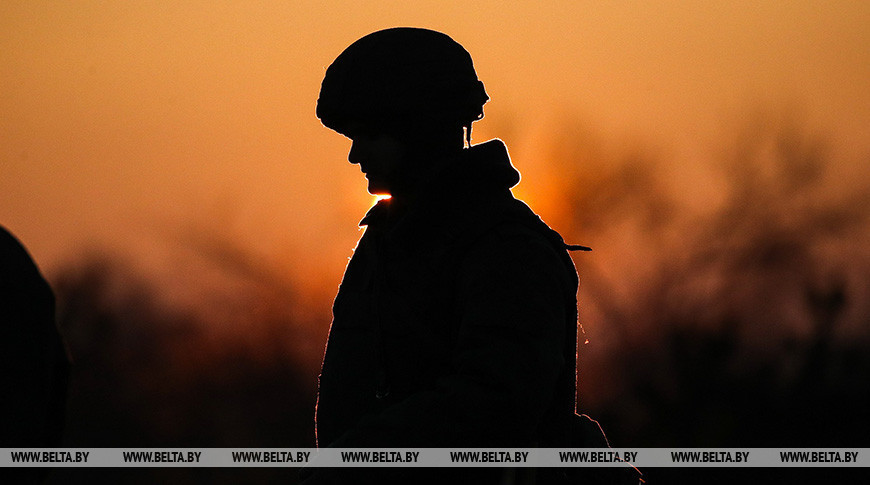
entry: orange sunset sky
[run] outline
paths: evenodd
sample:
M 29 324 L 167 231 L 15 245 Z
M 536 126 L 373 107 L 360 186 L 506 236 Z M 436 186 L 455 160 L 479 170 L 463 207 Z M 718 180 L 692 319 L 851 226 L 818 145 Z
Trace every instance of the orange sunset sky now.
M 423 0 L 411 2 L 187 1 L 81 1 L 5 0 L 0 3 L 0 223 L 19 236 L 49 276 L 62 264 L 93 248 L 148 255 L 147 241 L 175 228 L 193 225 L 222 233 L 265 260 L 282 262 L 293 276 L 306 278 L 313 287 L 334 288 L 359 232 L 355 225 L 372 201 L 358 168 L 345 162 L 350 141 L 322 127 L 313 112 L 324 70 L 349 43 L 370 32 L 392 26 L 419 26 L 446 32 L 468 49 L 491 98 L 482 121 L 475 124 L 474 142 L 498 136 L 505 140 L 524 179 L 516 193 L 532 202 L 547 220 L 558 222 L 558 208 L 548 198 L 560 169 L 535 158 L 561 123 L 578 119 L 611 145 L 643 145 L 663 155 L 667 169 L 691 197 L 705 198 L 706 165 L 719 140 L 752 110 L 792 111 L 801 122 L 826 135 L 839 158 L 832 175 L 845 181 L 866 176 L 870 139 L 870 1 L 666 1 L 450 2 Z

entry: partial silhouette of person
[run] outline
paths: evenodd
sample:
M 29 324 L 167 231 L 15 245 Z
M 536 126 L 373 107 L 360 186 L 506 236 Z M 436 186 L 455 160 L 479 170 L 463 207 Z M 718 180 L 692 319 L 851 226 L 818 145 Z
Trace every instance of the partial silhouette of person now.
M 500 139 L 471 146 L 471 124 L 483 117 L 483 106 L 489 99 L 465 48 L 443 33 L 417 28 L 394 28 L 371 33 L 348 46 L 327 69 L 317 104 L 317 116 L 325 126 L 352 139 L 348 160 L 364 172 L 370 193 L 386 195 L 360 221 L 365 230 L 347 267 L 333 307 L 333 318 L 320 374 L 316 418 L 317 446 L 346 448 L 501 447 L 567 446 L 571 440 L 568 430 L 575 429 L 575 371 L 578 276 L 563 239 L 510 191 L 521 179 Z M 376 469 L 332 469 L 316 469 L 305 483 L 558 483 L 569 478 L 554 472 L 514 469 Z
M 69 367 L 65 349 L 55 323 L 55 300 L 53 292 L 22 244 L 0 225 L 0 327 L 2 334 L 1 342 L 4 416 L 2 427 L 0 448 L 58 447 L 61 443 L 66 390 Z

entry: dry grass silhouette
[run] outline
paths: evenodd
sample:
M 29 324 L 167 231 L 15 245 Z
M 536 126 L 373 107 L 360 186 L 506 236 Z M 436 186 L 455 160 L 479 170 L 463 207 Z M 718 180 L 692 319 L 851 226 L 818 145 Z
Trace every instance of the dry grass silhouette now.
M 576 238 L 606 249 L 628 229 L 640 235 L 630 241 L 640 245 L 617 247 L 635 267 L 614 271 L 606 266 L 614 258 L 577 257 L 581 277 L 581 314 L 608 334 L 600 348 L 581 360 L 581 396 L 599 394 L 601 385 L 610 390 L 604 398 L 593 399 L 590 411 L 601 415 L 617 443 L 647 446 L 858 446 L 870 428 L 864 410 L 870 403 L 864 383 L 870 375 L 867 286 L 870 252 L 862 244 L 870 216 L 867 193 L 840 193 L 825 175 L 833 161 L 820 137 L 802 131 L 792 120 L 767 117 L 749 123 L 721 155 L 720 178 L 725 188 L 723 199 L 700 212 L 679 209 L 681 198 L 667 190 L 653 163 L 637 163 L 637 158 L 595 160 L 597 172 L 591 182 L 584 173 L 575 181 Z M 584 383 L 584 371 L 593 375 L 592 386 Z

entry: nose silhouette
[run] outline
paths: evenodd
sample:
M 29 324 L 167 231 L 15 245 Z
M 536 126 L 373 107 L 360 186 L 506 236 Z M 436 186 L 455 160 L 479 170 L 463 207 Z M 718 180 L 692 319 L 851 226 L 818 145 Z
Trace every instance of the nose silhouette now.
M 359 164 L 361 161 L 360 157 L 362 149 L 361 147 L 362 143 L 358 139 L 354 139 L 352 142 L 351 148 L 348 154 L 348 161 L 352 164 Z

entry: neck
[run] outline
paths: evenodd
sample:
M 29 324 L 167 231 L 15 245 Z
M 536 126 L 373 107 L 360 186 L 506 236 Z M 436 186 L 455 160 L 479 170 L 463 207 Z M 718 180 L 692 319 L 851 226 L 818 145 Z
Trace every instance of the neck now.
M 462 147 L 435 152 L 427 151 L 418 153 L 413 159 L 413 163 L 408 164 L 409 169 L 392 188 L 391 195 L 398 203 L 405 204 L 413 203 L 419 199 L 431 197 L 437 194 L 437 187 L 435 186 L 440 178 L 439 175 L 461 155 Z
M 459 127 L 453 127 L 422 125 L 411 123 L 403 130 L 397 133 L 396 137 L 402 145 L 404 150 L 404 161 L 402 165 L 402 172 L 393 182 L 391 189 L 391 194 L 396 201 L 404 204 L 435 193 L 430 186 L 434 181 L 438 173 L 442 171 L 449 163 L 460 155 L 464 147 L 463 129 Z

